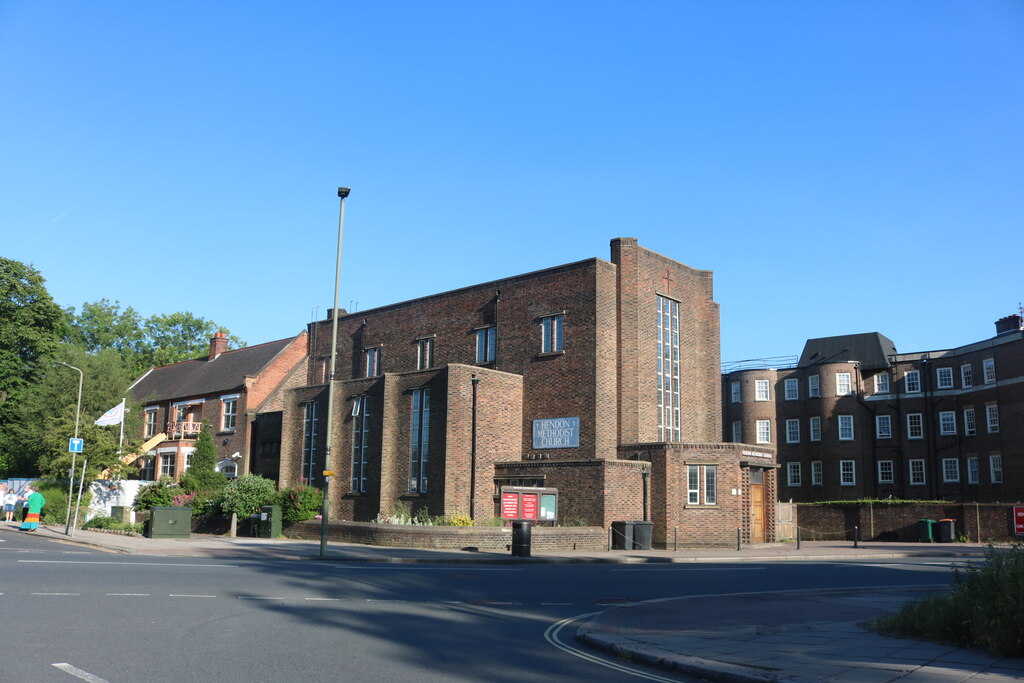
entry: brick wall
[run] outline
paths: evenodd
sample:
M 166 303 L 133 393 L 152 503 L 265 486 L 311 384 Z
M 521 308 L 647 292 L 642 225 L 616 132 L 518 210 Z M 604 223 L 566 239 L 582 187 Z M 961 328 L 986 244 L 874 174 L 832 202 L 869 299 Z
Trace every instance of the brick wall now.
M 917 504 L 811 504 L 797 505 L 797 522 L 804 540 L 852 539 L 852 528 L 859 527 L 861 539 L 884 541 L 918 541 L 920 536 L 918 524 L 919 519 L 955 519 L 956 536 L 962 535 L 972 542 L 1007 541 L 1022 541 L 1013 535 L 1012 505 L 979 503 Z

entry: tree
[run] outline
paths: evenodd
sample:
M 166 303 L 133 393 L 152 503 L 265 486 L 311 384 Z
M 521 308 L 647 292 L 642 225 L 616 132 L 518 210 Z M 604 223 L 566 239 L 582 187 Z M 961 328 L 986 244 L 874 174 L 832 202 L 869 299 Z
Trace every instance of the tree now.
M 217 458 L 216 448 L 209 425 L 204 421 L 197 439 L 188 470 L 180 478 L 180 486 L 189 493 L 215 491 L 222 490 L 227 483 L 227 479 L 224 474 L 215 470 Z
M 145 331 L 144 322 L 140 314 L 131 307 L 121 310 L 119 300 L 111 304 L 106 298 L 96 302 L 83 303 L 81 313 L 76 315 L 73 307 L 67 310 L 70 321 L 68 339 L 70 343 L 80 347 L 89 353 L 96 353 L 102 350 L 111 349 L 116 350 L 126 364 L 134 370 L 145 344 Z
M 223 332 L 228 334 L 229 345 L 235 347 L 244 346 L 244 342 L 230 334 L 227 329 L 188 312 L 180 312 L 167 315 L 153 315 L 145 323 L 146 336 L 142 350 L 142 359 L 146 368 L 153 366 L 157 367 L 206 356 L 209 349 L 209 341 L 215 332 Z

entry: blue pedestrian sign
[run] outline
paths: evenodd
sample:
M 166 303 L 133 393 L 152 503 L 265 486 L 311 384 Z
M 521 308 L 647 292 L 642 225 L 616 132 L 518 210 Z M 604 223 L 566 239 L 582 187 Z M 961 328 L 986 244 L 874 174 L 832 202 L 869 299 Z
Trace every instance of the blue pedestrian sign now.
M 84 439 L 80 438 L 69 438 L 69 452 L 74 453 L 82 453 L 84 445 Z

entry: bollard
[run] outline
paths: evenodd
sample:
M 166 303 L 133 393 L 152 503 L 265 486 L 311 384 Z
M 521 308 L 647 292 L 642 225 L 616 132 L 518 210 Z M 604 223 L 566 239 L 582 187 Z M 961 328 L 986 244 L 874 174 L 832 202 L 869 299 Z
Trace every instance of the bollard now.
M 741 537 L 742 532 L 742 528 L 737 528 L 737 551 L 741 551 L 742 535 Z
M 858 548 L 859 534 L 859 527 L 855 525 L 854 530 L 854 549 Z
M 674 551 L 678 551 L 678 527 L 674 527 Z
M 797 550 L 800 550 L 801 546 L 801 529 L 798 525 L 796 528 L 796 542 L 797 542 L 796 546 Z

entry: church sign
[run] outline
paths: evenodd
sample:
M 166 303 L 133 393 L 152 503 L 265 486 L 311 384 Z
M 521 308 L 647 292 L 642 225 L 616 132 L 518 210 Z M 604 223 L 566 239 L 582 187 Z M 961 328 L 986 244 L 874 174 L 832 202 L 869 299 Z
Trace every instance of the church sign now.
M 538 419 L 533 421 L 533 449 L 572 448 L 579 447 L 579 417 L 565 417 L 561 418 Z

